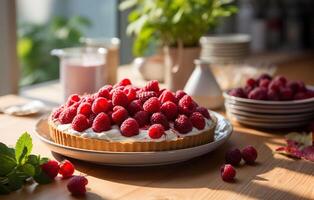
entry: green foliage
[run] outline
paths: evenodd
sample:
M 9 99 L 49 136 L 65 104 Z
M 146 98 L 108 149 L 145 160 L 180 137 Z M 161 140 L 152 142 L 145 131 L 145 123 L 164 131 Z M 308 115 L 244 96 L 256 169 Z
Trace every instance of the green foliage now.
M 128 17 L 129 23 L 127 30 L 127 34 L 135 36 L 133 51 L 135 55 L 141 55 L 153 42 L 163 45 L 177 46 L 180 42 L 185 46 L 197 46 L 200 37 L 210 30 L 216 27 L 222 17 L 228 17 L 237 11 L 236 7 L 230 3 L 234 0 L 156 0 L 152 1 L 142 0 L 125 0 L 120 5 L 120 10 L 132 9 Z
M 49 23 L 41 25 L 29 24 L 22 24 L 18 26 L 18 40 L 17 49 L 21 67 L 22 75 L 21 85 L 27 85 L 55 79 L 59 77 L 58 59 L 56 57 L 50 56 L 50 50 L 57 48 L 62 48 L 76 46 L 80 43 L 80 38 L 84 36 L 84 30 L 92 24 L 86 17 L 76 16 L 68 19 L 63 17 L 54 17 Z
M 38 155 L 34 155 L 30 154 L 33 146 L 31 136 L 26 132 L 21 135 L 17 142 L 16 141 L 15 149 L 11 148 L 0 142 L 0 194 L 7 194 L 13 191 L 15 191 L 21 188 L 25 182 L 33 178 L 37 183 L 42 184 L 50 183 L 52 181 L 41 169 L 40 165 L 48 161 L 48 158 L 42 158 Z

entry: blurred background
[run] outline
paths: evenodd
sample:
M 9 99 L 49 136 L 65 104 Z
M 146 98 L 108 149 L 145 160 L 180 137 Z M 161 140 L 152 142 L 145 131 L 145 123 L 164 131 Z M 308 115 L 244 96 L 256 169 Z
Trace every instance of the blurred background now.
M 15 0 L 1 0 L 0 6 L 0 95 L 8 93 L 17 92 L 19 88 L 52 80 L 59 79 L 59 69 L 58 59 L 50 55 L 51 49 L 79 46 L 83 44 L 81 38 L 87 37 L 92 38 L 111 38 L 116 37 L 120 39 L 119 63 L 123 65 L 131 63 L 136 56 L 132 52 L 133 39 L 126 34 L 130 10 L 120 11 L 119 7 L 121 1 L 113 0 Z M 237 12 L 229 17 L 220 19 L 216 27 L 208 30 L 207 34 L 245 33 L 251 36 L 250 48 L 252 55 L 278 55 L 285 58 L 294 55 L 306 55 L 314 49 L 314 0 L 239 0 L 227 2 L 237 8 Z M 144 56 L 149 56 L 155 53 L 154 47 L 149 47 Z

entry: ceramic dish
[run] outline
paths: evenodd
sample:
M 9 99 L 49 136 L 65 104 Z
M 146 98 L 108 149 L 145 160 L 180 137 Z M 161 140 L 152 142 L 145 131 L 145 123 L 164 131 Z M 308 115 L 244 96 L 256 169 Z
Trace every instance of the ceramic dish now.
M 51 151 L 58 153 L 65 156 L 77 159 L 104 165 L 127 166 L 146 166 L 163 165 L 181 162 L 203 155 L 210 152 L 214 150 L 220 146 L 227 141 L 231 134 L 233 129 L 231 123 L 221 115 L 213 112 L 213 113 L 217 118 L 217 125 L 215 131 L 215 138 L 214 142 L 190 148 L 169 151 L 147 152 L 119 152 L 99 151 L 87 150 L 64 146 L 56 143 L 50 138 L 48 128 L 47 117 L 40 119 L 36 125 L 36 134 L 38 138 L 49 147 Z

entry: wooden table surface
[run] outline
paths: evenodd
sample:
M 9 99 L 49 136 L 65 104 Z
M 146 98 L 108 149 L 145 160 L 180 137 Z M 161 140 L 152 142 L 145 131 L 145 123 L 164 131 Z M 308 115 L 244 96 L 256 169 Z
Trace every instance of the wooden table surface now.
M 314 199 L 314 163 L 301 160 L 296 161 L 278 154 L 273 154 L 274 149 L 285 144 L 284 137 L 285 132 L 273 133 L 269 131 L 260 131 L 234 124 L 235 129 L 228 142 L 213 152 L 201 157 L 182 163 L 168 166 L 154 167 L 140 167 L 140 168 L 100 166 L 76 160 L 70 159 L 75 165 L 77 170 L 74 174 L 87 174 L 89 182 L 88 187 L 87 199 L 146 199 L 150 200 L 157 199 L 251 199 Z M 0 141 L 10 145 L 14 145 L 20 134 L 27 130 L 32 136 L 34 145 L 33 153 L 60 160 L 64 159 L 61 155 L 53 154 L 34 134 L 34 128 L 36 123 L 41 116 L 23 117 L 16 117 L 0 114 Z M 221 180 L 219 168 L 224 162 L 224 155 L 227 150 L 234 147 L 242 148 L 247 145 L 252 145 L 256 147 L 258 152 L 257 164 L 253 166 L 243 165 L 237 168 L 237 178 L 235 183 L 226 183 Z M 0 196 L 1 200 L 9 199 L 14 200 L 21 199 L 25 200 L 54 199 L 74 199 L 66 189 L 67 180 L 58 179 L 54 183 L 46 185 L 27 185 L 22 189 L 9 195 Z M 0 97 L 0 107 L 28 101 L 35 98 L 43 100 L 50 106 L 58 104 L 61 99 L 59 86 L 56 82 L 39 86 L 22 92 L 23 97 L 12 95 Z

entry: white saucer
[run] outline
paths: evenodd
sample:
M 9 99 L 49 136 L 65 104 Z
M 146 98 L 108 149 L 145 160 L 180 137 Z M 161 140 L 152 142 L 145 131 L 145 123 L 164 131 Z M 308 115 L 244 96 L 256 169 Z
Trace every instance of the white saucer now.
M 163 165 L 181 162 L 203 155 L 210 152 L 214 150 L 226 142 L 231 135 L 233 129 L 231 123 L 221 115 L 217 113 L 212 112 L 217 118 L 217 126 L 215 132 L 215 141 L 213 142 L 195 147 L 183 149 L 169 151 L 149 152 L 117 152 L 99 151 L 87 150 L 64 146 L 56 143 L 51 139 L 49 135 L 49 131 L 46 117 L 38 121 L 36 125 L 36 134 L 38 138 L 49 147 L 51 151 L 61 154 L 65 156 L 77 159 L 86 161 L 105 165 L 124 166 L 146 166 Z

